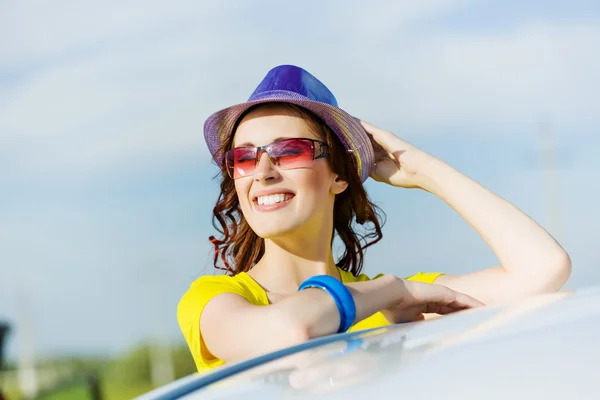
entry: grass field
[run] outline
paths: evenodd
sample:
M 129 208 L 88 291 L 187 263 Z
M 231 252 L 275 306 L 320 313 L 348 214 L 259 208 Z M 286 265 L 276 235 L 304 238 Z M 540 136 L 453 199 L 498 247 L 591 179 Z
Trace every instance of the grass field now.
M 153 388 L 149 385 L 117 385 L 108 383 L 102 386 L 102 400 L 130 400 L 135 397 L 147 392 Z M 58 392 L 41 396 L 35 400 L 92 400 L 87 388 L 82 385 L 69 388 L 66 388 Z M 22 400 L 23 398 L 21 394 L 13 390 L 7 393 L 7 400 Z
M 100 385 L 102 400 L 130 400 L 153 389 L 151 381 L 150 351 L 147 345 L 142 344 L 113 359 L 77 358 L 58 358 L 45 362 L 46 374 L 42 373 L 44 365 L 38 370 L 38 377 L 48 376 L 47 371 L 68 371 L 62 374 L 59 380 L 55 378 L 52 382 L 39 378 L 38 383 L 41 387 L 54 387 L 50 392 L 41 393 L 35 400 L 92 400 L 90 385 Z M 195 364 L 186 344 L 171 347 L 171 354 L 174 371 L 174 380 L 186 376 L 196 371 Z M 0 385 L 8 400 L 25 400 L 19 391 L 19 381 L 16 366 L 12 365 L 10 369 L 6 369 L 0 377 Z

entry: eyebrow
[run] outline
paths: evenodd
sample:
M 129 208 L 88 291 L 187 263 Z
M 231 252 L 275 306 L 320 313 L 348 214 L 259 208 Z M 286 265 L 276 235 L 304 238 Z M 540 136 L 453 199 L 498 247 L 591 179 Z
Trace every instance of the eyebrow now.
M 246 147 L 248 146 L 253 147 L 257 147 L 251 142 L 245 142 L 234 147 Z M 270 143 L 275 142 L 282 140 L 294 138 L 296 137 L 287 137 L 283 136 L 285 137 L 278 137 Z

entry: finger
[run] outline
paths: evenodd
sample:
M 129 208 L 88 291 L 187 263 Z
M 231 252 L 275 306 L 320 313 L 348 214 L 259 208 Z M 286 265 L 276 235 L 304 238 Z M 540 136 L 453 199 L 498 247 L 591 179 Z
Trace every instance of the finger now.
M 485 305 L 485 304 L 478 300 L 470 296 L 460 292 L 455 292 L 456 294 L 456 303 L 461 304 L 462 304 L 469 307 L 470 308 L 480 307 Z
M 406 287 L 412 296 L 415 303 L 420 304 L 436 303 L 437 304 L 448 304 L 454 302 L 458 293 L 443 285 L 437 284 L 430 284 L 413 281 L 404 281 Z
M 375 134 L 391 134 L 391 132 L 387 131 L 386 131 L 371 124 L 363 120 L 359 120 L 360 123 L 368 133 Z
M 365 121 L 360 120 L 361 124 L 367 132 L 372 135 L 373 140 L 380 144 L 387 152 L 391 152 L 394 149 L 395 145 L 394 141 L 398 140 L 397 136 L 390 132 L 376 127 L 370 124 Z
M 448 314 L 473 308 L 478 307 L 477 303 L 472 303 L 462 302 L 458 300 L 456 301 L 447 303 L 445 302 L 440 302 L 436 303 L 428 304 L 428 309 L 437 309 L 437 311 L 430 311 L 440 314 Z
M 453 303 L 459 304 L 471 308 L 483 306 L 485 305 L 482 302 L 466 294 L 451 289 L 446 286 L 437 284 L 432 284 L 431 288 L 438 292 L 439 296 L 435 297 L 435 296 L 431 299 L 435 298 L 436 302 L 448 304 Z
M 387 158 L 393 159 L 394 157 L 392 153 L 384 148 L 372 134 L 368 133 L 369 138 L 373 147 L 376 159 L 379 160 Z
M 381 161 L 377 161 L 377 166 L 373 172 L 376 176 L 377 180 L 389 183 L 391 178 L 397 173 L 399 172 L 399 168 L 398 168 L 397 164 L 390 160 L 385 160 Z
M 428 308 L 428 312 L 434 313 L 442 315 L 452 314 L 453 313 L 470 309 L 470 307 L 463 306 L 451 303 L 449 304 L 433 304 Z

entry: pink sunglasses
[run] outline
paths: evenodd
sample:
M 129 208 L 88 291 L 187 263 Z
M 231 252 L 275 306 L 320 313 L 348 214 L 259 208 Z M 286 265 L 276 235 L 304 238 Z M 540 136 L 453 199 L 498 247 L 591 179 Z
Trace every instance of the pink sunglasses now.
M 226 167 L 229 175 L 232 179 L 236 179 L 247 176 L 253 175 L 263 152 L 266 152 L 271 162 L 280 168 L 285 170 L 310 167 L 316 159 L 328 157 L 329 155 L 327 143 L 317 140 L 305 138 L 291 138 L 276 141 L 264 146 L 256 147 L 249 146 L 237 147 L 230 150 L 225 154 Z

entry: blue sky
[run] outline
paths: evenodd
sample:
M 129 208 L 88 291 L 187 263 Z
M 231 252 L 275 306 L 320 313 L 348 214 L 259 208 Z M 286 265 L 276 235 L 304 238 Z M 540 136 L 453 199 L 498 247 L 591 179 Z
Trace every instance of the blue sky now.
M 20 298 L 25 298 L 38 352 L 118 352 L 158 331 L 181 342 L 175 318 L 176 303 L 194 277 L 212 272 L 208 236 L 213 233 L 210 218 L 218 188 L 202 135 L 202 123 L 211 112 L 245 100 L 270 67 L 285 63 L 301 65 L 328 84 L 341 106 L 353 114 L 392 131 L 446 161 L 517 205 L 561 238 L 573 258 L 574 272 L 568 284 L 571 289 L 600 283 L 596 239 L 599 160 L 595 156 L 600 124 L 600 6 L 594 1 L 501 2 L 457 0 L 410 2 L 305 1 L 294 9 L 275 1 L 239 1 L 107 2 L 83 5 L 61 0 L 45 5 L 23 2 L 3 3 L 0 7 L 0 178 L 0 315 L 18 323 Z M 416 190 L 403 190 L 367 182 L 369 193 L 388 215 L 383 241 L 367 253 L 366 272 L 406 275 L 422 270 L 461 273 L 497 263 L 493 254 L 471 228 L 440 200 Z M 546 126 L 556 140 L 560 168 L 553 176 L 561 191 L 549 203 L 538 158 L 540 126 Z M 562 219 L 548 219 L 548 204 L 558 205 Z M 14 356 L 18 343 L 14 335 L 9 351 Z

